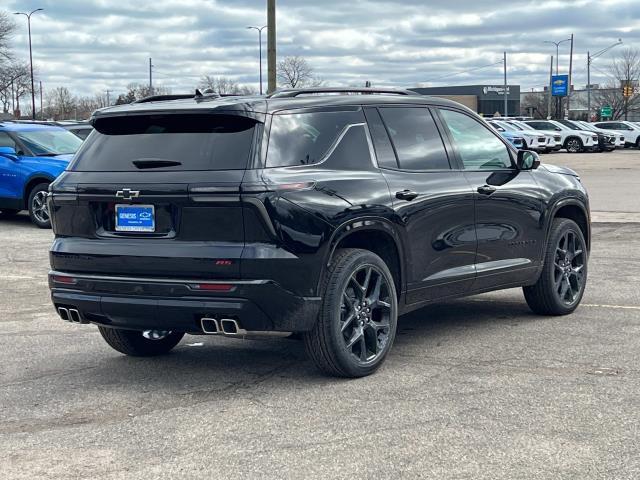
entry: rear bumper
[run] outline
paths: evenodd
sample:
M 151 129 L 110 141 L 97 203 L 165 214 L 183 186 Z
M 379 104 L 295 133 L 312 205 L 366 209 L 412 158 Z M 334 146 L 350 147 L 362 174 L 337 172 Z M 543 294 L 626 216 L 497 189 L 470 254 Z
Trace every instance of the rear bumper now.
M 200 318 L 234 318 L 242 328 L 248 331 L 309 331 L 315 323 L 320 307 L 320 298 L 296 296 L 271 280 L 231 281 L 214 281 L 81 275 L 53 271 L 48 274 L 52 300 L 57 311 L 59 307 L 78 309 L 83 321 L 116 328 L 140 330 L 152 329 L 180 331 L 190 333 L 203 333 L 200 324 Z M 225 292 L 203 290 L 196 287 L 203 284 L 231 287 Z

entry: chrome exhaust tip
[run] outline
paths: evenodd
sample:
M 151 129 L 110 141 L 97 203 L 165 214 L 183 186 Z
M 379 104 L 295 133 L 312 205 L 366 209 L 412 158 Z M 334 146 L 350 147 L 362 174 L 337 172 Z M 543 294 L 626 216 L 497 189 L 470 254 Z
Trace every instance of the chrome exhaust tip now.
M 70 318 L 68 309 L 63 307 L 59 307 L 57 310 L 59 315 L 62 320 L 67 321 L 71 321 Z
M 68 311 L 70 320 L 71 322 L 81 324 L 79 323 L 83 323 L 83 321 L 79 312 L 77 309 L 69 309 Z
M 220 325 L 216 319 L 208 318 L 202 318 L 200 321 L 202 332 L 209 335 L 213 335 L 221 333 Z
M 241 328 L 238 323 L 235 319 L 221 319 L 220 324 L 222 331 L 224 335 L 233 336 L 243 336 L 247 334 L 246 330 Z

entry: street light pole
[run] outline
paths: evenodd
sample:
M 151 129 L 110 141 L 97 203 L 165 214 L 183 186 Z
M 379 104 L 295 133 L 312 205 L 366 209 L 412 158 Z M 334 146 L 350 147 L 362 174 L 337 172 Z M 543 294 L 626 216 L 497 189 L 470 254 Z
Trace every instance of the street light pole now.
M 542 42 L 552 44 L 556 46 L 556 75 L 559 75 L 559 45 L 565 42 L 571 41 L 571 37 L 558 42 L 552 41 L 546 41 Z M 561 103 L 561 96 L 560 99 L 556 98 L 556 117 L 560 117 Z
M 268 27 L 266 25 L 261 27 L 250 26 L 246 29 L 253 29 L 258 31 L 259 41 L 259 80 L 260 88 L 259 86 L 260 95 L 263 95 L 263 87 L 262 64 L 262 30 Z
M 596 58 L 600 56 L 613 48 L 623 43 L 621 38 L 617 42 L 599 51 L 592 55 L 588 51 L 587 56 L 587 103 L 588 117 L 587 121 L 590 121 L 591 117 L 591 89 L 590 68 L 592 61 Z
M 30 22 L 31 16 L 35 13 L 39 11 L 43 11 L 42 7 L 34 10 L 29 13 L 19 12 L 14 12 L 14 14 L 19 15 L 23 15 L 27 17 L 28 25 L 29 48 L 30 64 L 31 87 L 32 105 L 32 120 L 36 120 L 35 107 L 35 97 L 34 78 L 33 71 L 32 48 L 31 31 Z

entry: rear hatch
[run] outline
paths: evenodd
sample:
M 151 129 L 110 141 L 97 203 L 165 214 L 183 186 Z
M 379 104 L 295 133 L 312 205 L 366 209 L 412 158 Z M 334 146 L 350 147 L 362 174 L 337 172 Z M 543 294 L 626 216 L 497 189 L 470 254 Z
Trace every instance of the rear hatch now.
M 230 114 L 182 114 L 170 113 L 98 118 L 95 122 L 95 132 L 83 145 L 68 170 L 52 185 L 51 208 L 56 239 L 51 252 L 52 269 L 60 271 L 106 275 L 188 278 L 238 278 L 244 242 L 243 211 L 240 195 L 240 186 L 261 132 L 261 124 L 254 119 Z

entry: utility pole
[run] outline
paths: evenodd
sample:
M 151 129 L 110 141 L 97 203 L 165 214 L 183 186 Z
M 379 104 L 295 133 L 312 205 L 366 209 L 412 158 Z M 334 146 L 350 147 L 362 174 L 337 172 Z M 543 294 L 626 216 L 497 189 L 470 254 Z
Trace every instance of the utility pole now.
M 275 91 L 277 87 L 276 64 L 276 0 L 268 0 L 267 14 L 268 46 L 268 86 L 267 93 L 271 93 Z
M 505 50 L 503 59 L 504 67 L 504 116 L 508 118 L 508 96 L 507 75 L 507 55 Z
M 40 112 L 41 120 L 44 120 L 43 103 L 43 96 L 42 81 L 39 81 L 39 85 L 40 101 Z
M 570 49 L 569 70 L 567 98 L 566 102 L 567 118 L 568 120 L 570 117 L 570 102 L 572 90 L 572 62 L 573 58 L 574 40 L 574 35 L 572 32 L 571 37 Z
M 153 94 L 152 71 L 153 66 L 152 63 L 152 58 L 149 58 L 149 96 L 152 96 Z
M 549 83 L 548 92 L 548 113 L 547 118 L 551 118 L 551 112 L 552 96 L 553 74 L 553 62 L 554 58 L 555 57 L 551 56 L 550 71 Z
M 32 105 L 32 120 L 36 120 L 35 107 L 35 97 L 34 78 L 33 69 L 32 48 L 31 33 L 30 20 L 32 15 L 37 12 L 43 10 L 42 7 L 34 10 L 29 13 L 19 12 L 15 12 L 16 15 L 23 15 L 27 17 L 28 23 L 29 50 L 30 62 L 31 89 Z
M 110 106 L 110 94 L 111 90 L 107 89 L 106 92 L 106 105 L 107 107 Z

